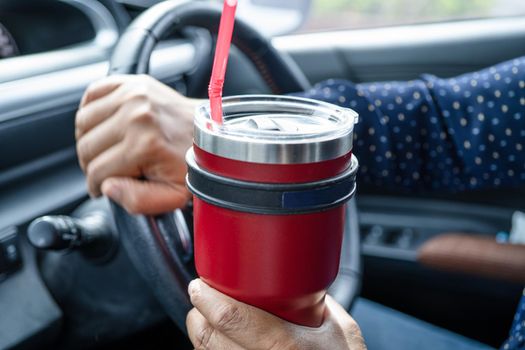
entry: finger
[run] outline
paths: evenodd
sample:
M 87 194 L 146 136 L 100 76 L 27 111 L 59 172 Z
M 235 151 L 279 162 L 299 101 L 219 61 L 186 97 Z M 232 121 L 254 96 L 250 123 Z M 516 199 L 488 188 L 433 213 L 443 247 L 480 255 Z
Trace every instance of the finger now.
M 105 150 L 108 149 L 120 141 L 122 141 L 125 135 L 125 127 L 120 124 L 124 123 L 125 117 L 135 114 L 140 111 L 138 102 L 131 102 L 123 105 L 119 108 L 116 113 L 91 129 L 91 130 L 80 137 L 77 142 L 77 153 L 81 168 L 85 171 L 88 164 L 97 156 Z
M 97 81 L 89 85 L 84 94 L 82 98 L 80 103 L 80 107 L 83 107 L 93 101 L 99 98 L 108 94 L 114 90 L 127 81 L 128 81 L 132 78 L 130 76 L 122 75 L 113 75 Z
M 242 350 L 242 348 L 224 335 L 218 331 L 214 329 L 198 310 L 194 308 L 187 314 L 186 323 L 189 338 L 196 350 L 206 349 L 221 350 Z
M 129 213 L 136 214 L 140 213 L 142 214 L 153 215 L 171 211 L 185 206 L 189 200 L 191 196 L 189 192 L 184 185 L 170 184 L 146 180 L 142 180 L 126 177 L 112 177 L 105 180 L 102 184 L 102 193 L 122 205 Z
M 322 328 L 327 328 L 332 329 L 335 338 L 339 334 L 343 333 L 343 336 L 350 348 L 355 349 L 366 349 L 365 343 L 359 326 L 356 322 L 341 305 L 336 302 L 331 296 L 327 295 L 325 300 L 326 306 L 326 313 L 325 322 Z
M 236 343 L 247 348 L 277 348 L 276 344 L 286 344 L 292 339 L 293 335 L 292 329 L 293 325 L 264 311 L 243 303 L 237 301 L 221 293 L 207 285 L 198 278 L 190 283 L 189 288 L 189 292 L 192 303 L 213 328 L 225 335 Z
M 129 150 L 126 142 L 121 142 L 104 151 L 87 165 L 86 174 L 89 193 L 93 196 L 98 197 L 101 193 L 100 187 L 103 181 L 107 178 L 115 176 L 130 177 L 136 178 L 142 175 L 140 167 L 141 157 L 132 155 Z
M 328 311 L 331 316 L 336 318 L 337 319 L 350 318 L 350 317 L 347 311 L 329 295 L 326 295 L 325 300 L 326 306 Z
M 119 127 L 118 123 L 120 118 L 115 116 L 105 121 L 80 138 L 77 142 L 76 146 L 78 159 L 82 170 L 85 171 L 89 163 L 105 150 L 113 146 L 124 139 L 124 135 L 123 128 Z
M 79 109 L 76 115 L 75 124 L 75 135 L 77 140 L 87 133 L 102 122 L 110 117 L 117 112 L 122 105 L 126 94 L 128 91 L 128 87 L 121 86 L 108 94 Z

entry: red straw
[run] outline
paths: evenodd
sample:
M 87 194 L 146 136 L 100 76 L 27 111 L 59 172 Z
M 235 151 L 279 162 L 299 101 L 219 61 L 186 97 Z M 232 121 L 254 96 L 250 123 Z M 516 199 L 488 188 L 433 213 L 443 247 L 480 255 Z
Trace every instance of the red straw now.
M 234 24 L 235 12 L 237 5 L 237 0 L 225 0 L 222 14 L 220 22 L 217 42 L 213 66 L 209 87 L 208 89 L 212 119 L 217 123 L 222 124 L 223 115 L 222 106 L 222 93 L 227 64 Z

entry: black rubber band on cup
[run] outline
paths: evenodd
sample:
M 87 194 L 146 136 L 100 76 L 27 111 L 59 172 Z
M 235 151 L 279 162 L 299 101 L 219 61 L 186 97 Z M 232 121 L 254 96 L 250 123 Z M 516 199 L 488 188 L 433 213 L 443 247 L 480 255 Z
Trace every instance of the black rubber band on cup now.
M 193 149 L 190 149 L 185 157 L 188 165 L 187 185 L 190 191 L 199 198 L 211 204 L 238 211 L 260 214 L 269 214 L 276 215 L 308 213 L 326 210 L 343 204 L 354 195 L 356 187 L 356 175 L 358 167 L 357 159 L 352 155 L 351 166 L 343 173 L 331 178 L 309 183 L 291 184 L 260 183 L 237 180 L 220 176 L 203 170 L 195 161 Z

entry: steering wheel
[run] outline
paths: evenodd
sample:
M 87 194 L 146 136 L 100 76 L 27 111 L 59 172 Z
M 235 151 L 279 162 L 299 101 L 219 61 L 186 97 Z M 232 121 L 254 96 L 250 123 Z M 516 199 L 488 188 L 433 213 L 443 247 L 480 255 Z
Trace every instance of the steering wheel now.
M 191 205 L 183 211 L 179 210 L 154 216 L 131 215 L 117 203 L 111 202 L 112 212 L 124 246 L 134 266 L 149 285 L 168 315 L 184 331 L 186 314 L 192 308 L 186 291 L 188 284 L 196 275 L 193 263 L 192 234 L 191 235 L 192 220 Z M 213 35 L 217 34 L 221 11 L 220 5 L 216 3 L 195 1 L 190 2 L 166 1 L 150 8 L 134 20 L 121 37 L 112 55 L 109 74 L 147 74 L 151 54 L 156 44 L 169 30 L 182 28 L 188 26 L 205 28 Z M 247 23 L 237 18 L 232 43 L 253 63 L 274 94 L 280 94 L 304 90 L 310 87 L 308 81 L 298 67 L 287 57 L 277 51 L 270 42 Z M 344 308 L 349 309 L 360 290 L 361 270 L 360 242 L 355 202 L 351 201 L 347 206 L 345 230 L 338 276 L 329 292 Z

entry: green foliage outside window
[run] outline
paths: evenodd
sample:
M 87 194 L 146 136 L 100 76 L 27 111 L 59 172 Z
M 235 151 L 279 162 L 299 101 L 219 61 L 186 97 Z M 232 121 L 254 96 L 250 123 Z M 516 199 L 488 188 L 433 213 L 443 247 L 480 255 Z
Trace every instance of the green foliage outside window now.
M 309 18 L 303 29 L 307 31 L 322 29 L 353 28 L 382 26 L 428 22 L 435 22 L 458 19 L 517 15 L 525 12 L 525 1 L 521 0 L 313 0 Z

